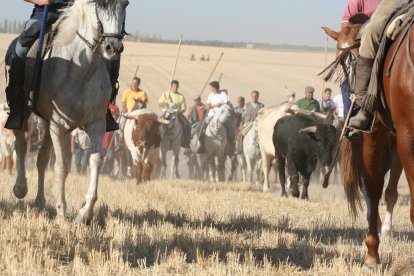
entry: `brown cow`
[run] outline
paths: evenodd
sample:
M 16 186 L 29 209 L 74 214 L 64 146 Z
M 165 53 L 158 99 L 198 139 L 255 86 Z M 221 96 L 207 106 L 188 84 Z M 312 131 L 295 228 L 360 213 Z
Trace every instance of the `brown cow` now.
M 160 118 L 155 114 L 145 109 L 143 110 L 136 110 L 125 116 L 128 119 L 125 125 L 124 132 L 125 142 L 132 155 L 135 176 L 138 184 L 144 181 L 149 181 L 152 170 L 156 161 L 159 156 L 159 152 L 161 141 L 161 137 L 159 131 L 159 127 L 162 123 L 167 125 L 168 121 Z

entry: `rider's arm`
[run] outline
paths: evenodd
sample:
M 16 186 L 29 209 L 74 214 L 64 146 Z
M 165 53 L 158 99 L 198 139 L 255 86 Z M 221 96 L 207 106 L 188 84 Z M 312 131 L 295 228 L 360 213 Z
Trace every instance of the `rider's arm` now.
M 53 0 L 23 0 L 26 2 L 38 5 L 40 6 L 49 5 L 53 3 Z

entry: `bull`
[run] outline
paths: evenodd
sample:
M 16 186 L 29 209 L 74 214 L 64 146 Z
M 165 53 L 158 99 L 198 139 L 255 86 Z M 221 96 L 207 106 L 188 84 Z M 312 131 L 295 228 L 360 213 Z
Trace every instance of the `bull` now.
M 125 125 L 124 134 L 125 142 L 131 154 L 133 160 L 134 174 L 135 175 L 137 184 L 150 180 L 150 176 L 155 164 L 159 157 L 160 146 L 161 142 L 161 137 L 159 128 L 161 124 L 168 124 L 170 121 L 160 118 L 155 114 L 146 110 L 136 110 L 125 116 L 128 119 Z
M 282 196 L 287 196 L 285 185 L 286 181 L 285 170 L 287 164 L 287 168 L 291 182 L 291 194 L 295 197 L 299 197 L 299 190 L 298 186 L 299 178 L 299 172 L 303 178 L 303 187 L 301 197 L 303 199 L 308 199 L 308 188 L 311 174 L 315 169 L 318 161 L 324 166 L 330 165 L 332 161 L 332 155 L 337 139 L 337 133 L 335 128 L 331 125 L 323 124 L 314 117 L 301 114 L 287 116 L 279 119 L 275 125 L 272 139 L 275 150 L 275 155 L 282 191 Z

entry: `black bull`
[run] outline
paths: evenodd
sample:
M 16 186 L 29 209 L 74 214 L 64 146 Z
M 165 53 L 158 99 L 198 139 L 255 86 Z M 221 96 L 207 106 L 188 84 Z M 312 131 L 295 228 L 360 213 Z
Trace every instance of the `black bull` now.
M 315 170 L 318 160 L 322 166 L 327 166 L 331 164 L 332 160 L 332 153 L 337 140 L 337 130 L 331 125 L 323 124 L 314 117 L 298 114 L 291 116 L 287 116 L 278 120 L 274 128 L 273 137 L 273 142 L 275 149 L 275 156 L 278 166 L 278 170 L 282 191 L 282 196 L 287 196 L 285 185 L 286 181 L 285 170 L 287 161 L 287 168 L 291 183 L 291 194 L 295 197 L 299 197 L 299 190 L 298 186 L 299 178 L 299 172 L 303 177 L 303 186 L 301 198 L 308 199 L 308 188 L 311 174 Z

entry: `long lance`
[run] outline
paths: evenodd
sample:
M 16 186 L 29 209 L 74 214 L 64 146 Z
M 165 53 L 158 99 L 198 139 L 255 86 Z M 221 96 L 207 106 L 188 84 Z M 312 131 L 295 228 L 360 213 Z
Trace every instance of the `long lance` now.
M 219 64 L 224 54 L 224 52 L 222 52 L 214 67 L 211 72 L 205 84 L 202 89 L 200 94 L 199 97 L 201 97 L 211 78 Z
M 224 54 L 224 52 L 222 52 L 214 67 L 211 72 L 206 82 L 199 95 L 199 97 L 201 97 L 211 78 L 219 64 Z M 204 117 L 201 123 L 202 127 L 200 128 L 203 128 L 207 116 L 204 116 Z M 202 133 L 201 131 L 198 131 L 197 136 L 197 140 L 199 140 Z M 195 150 L 198 151 L 198 148 Z M 220 79 L 221 81 L 221 76 Z
M 137 74 L 140 67 L 140 65 L 138 65 L 136 69 L 134 74 L 134 78 L 137 77 Z
M 327 66 L 328 47 L 328 36 L 326 39 L 325 53 L 324 60 L 324 67 L 322 68 L 326 68 Z M 324 70 L 323 77 L 322 94 L 322 99 L 321 104 L 322 102 L 322 106 L 323 108 L 323 103 L 324 99 L 323 98 L 325 87 L 325 76 L 326 74 Z
M 329 167 L 327 172 L 326 172 L 322 186 L 324 187 L 322 188 L 327 188 L 329 185 L 329 179 L 337 160 L 343 139 L 345 138 L 345 134 L 347 133 L 348 125 L 349 121 L 351 117 L 351 112 L 348 112 L 338 143 L 333 156 L 332 162 Z M 349 87 L 351 87 L 350 82 L 350 78 L 344 64 L 342 62 L 342 67 L 345 74 L 346 82 L 348 83 Z M 353 109 L 355 102 L 356 97 L 353 93 L 351 96 L 351 100 L 350 111 Z
M 223 73 L 221 73 L 219 78 L 218 81 L 220 84 L 223 76 Z
M 177 66 L 182 43 L 182 35 L 181 35 L 179 40 L 178 47 L 174 64 L 170 80 L 170 83 L 174 80 Z M 172 102 L 171 94 L 171 90 L 169 87 L 168 100 L 171 104 Z
M 42 54 L 44 39 L 46 31 L 46 26 L 49 10 L 49 5 L 45 5 L 43 13 L 41 22 L 41 26 L 39 38 L 39 42 L 37 47 L 36 58 L 34 68 L 34 72 L 33 76 L 32 83 L 29 95 L 30 95 L 33 101 L 32 106 L 33 110 L 37 113 L 37 104 L 40 85 L 40 73 L 42 65 Z

